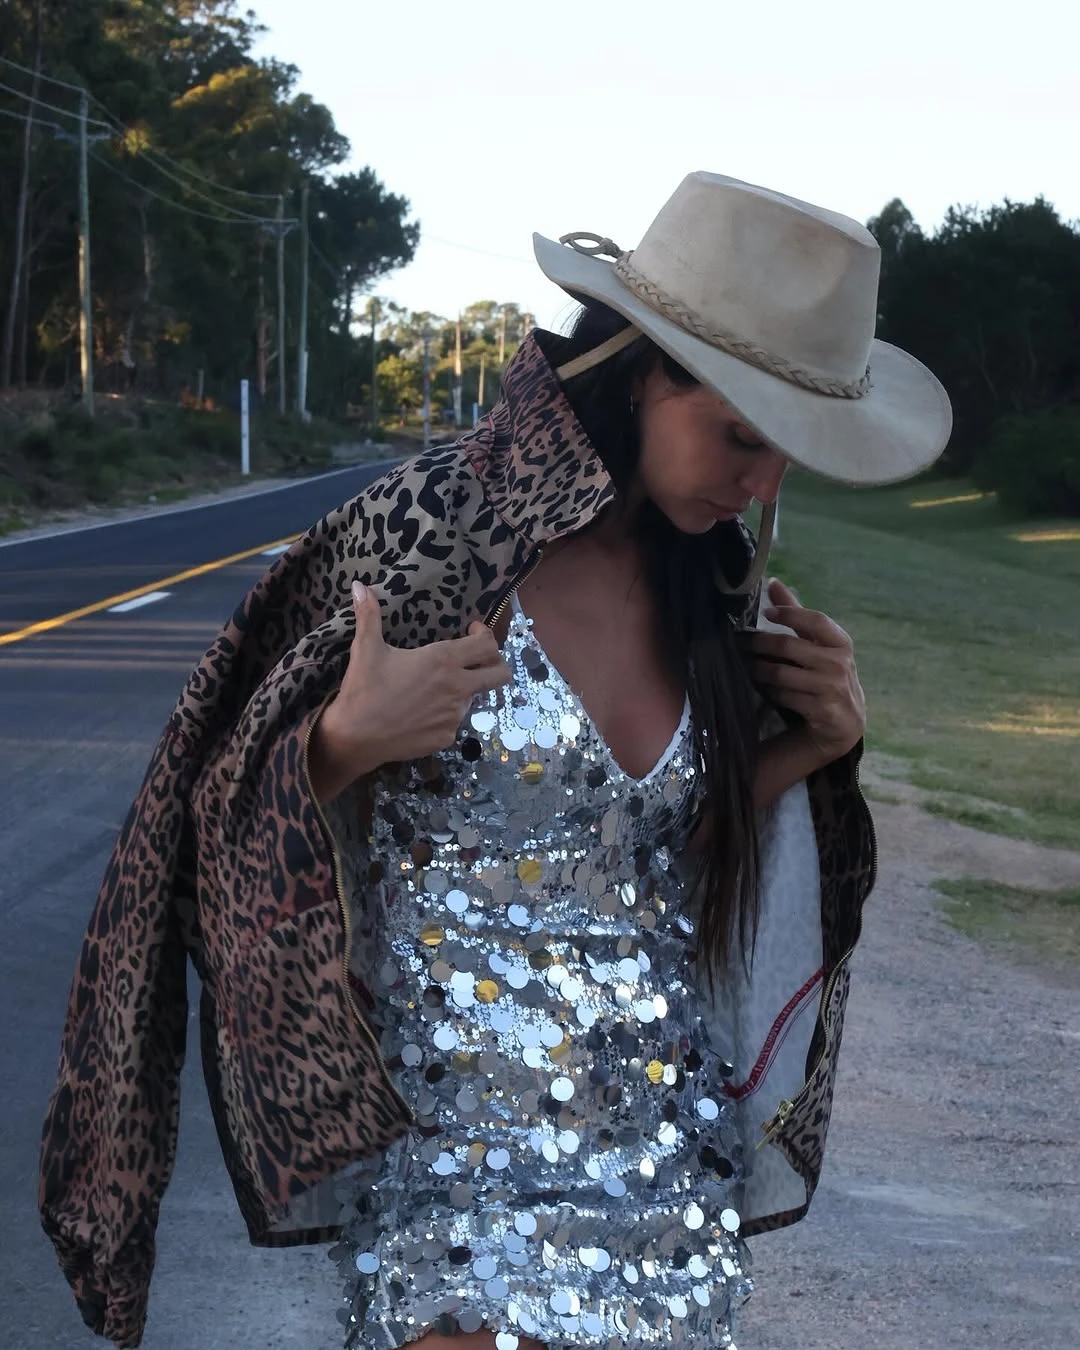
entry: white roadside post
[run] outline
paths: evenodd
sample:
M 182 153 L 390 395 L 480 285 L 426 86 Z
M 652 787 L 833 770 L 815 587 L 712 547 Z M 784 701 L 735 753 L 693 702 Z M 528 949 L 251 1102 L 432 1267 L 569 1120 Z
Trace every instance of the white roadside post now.
M 241 474 L 247 476 L 250 472 L 250 423 L 249 382 L 246 378 L 241 383 Z
M 425 451 L 431 447 L 431 414 L 430 381 L 430 350 L 432 334 L 426 325 L 423 332 L 423 441 L 423 447 Z

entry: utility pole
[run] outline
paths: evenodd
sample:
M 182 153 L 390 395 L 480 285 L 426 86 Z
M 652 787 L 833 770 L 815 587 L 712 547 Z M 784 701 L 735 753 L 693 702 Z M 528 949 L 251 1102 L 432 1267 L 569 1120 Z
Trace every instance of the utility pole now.
M 377 359 L 376 325 L 381 317 L 381 306 L 377 297 L 371 297 L 369 301 L 371 332 L 371 420 L 372 436 L 378 421 Z
M 258 300 L 256 322 L 256 385 L 260 398 L 260 407 L 264 406 L 267 390 L 267 363 L 269 339 L 269 316 L 266 309 L 265 284 L 264 268 L 266 235 L 261 229 L 258 235 L 257 257 L 258 261 Z
M 429 328 L 425 326 L 423 334 L 423 447 L 426 451 L 431 445 L 430 356 L 431 333 Z
M 486 351 L 482 351 L 480 365 L 477 401 L 482 412 L 484 401 L 484 394 L 486 359 Z
M 35 105 L 39 94 L 41 72 L 43 7 L 42 0 L 37 0 L 35 7 L 35 52 L 30 101 L 24 124 L 22 161 L 18 201 L 16 208 L 14 254 L 9 304 L 5 319 L 0 388 L 6 388 L 12 384 L 17 316 L 21 306 L 23 314 L 23 352 L 25 352 L 29 268 L 25 261 L 25 238 L 29 196 L 30 163 L 32 155 Z M 25 382 L 25 359 L 23 359 L 20 383 Z
M 307 336 L 308 330 L 309 254 L 308 208 L 309 200 L 309 187 L 306 183 L 301 190 L 301 286 L 297 365 L 297 414 L 300 420 L 304 420 L 306 415 L 306 405 L 308 358 Z
M 284 194 L 279 194 L 277 200 L 277 216 L 276 229 L 277 251 L 278 367 L 278 391 L 279 415 L 284 416 L 287 410 L 286 397 L 285 305 L 284 226 Z
M 79 127 L 79 282 L 81 303 L 80 310 L 80 341 L 82 393 L 83 406 L 91 418 L 94 414 L 94 407 L 90 254 L 89 196 L 88 189 L 88 143 L 87 124 L 89 112 L 88 94 L 84 91 L 80 96 Z
M 460 426 L 462 411 L 462 377 L 463 373 L 462 358 L 462 331 L 461 316 L 459 312 L 456 325 L 454 372 L 454 378 L 451 388 L 451 392 L 455 429 Z
M 506 308 L 505 305 L 501 308 L 500 317 L 499 336 L 498 359 L 500 370 L 502 369 L 505 363 L 505 354 L 507 321 Z

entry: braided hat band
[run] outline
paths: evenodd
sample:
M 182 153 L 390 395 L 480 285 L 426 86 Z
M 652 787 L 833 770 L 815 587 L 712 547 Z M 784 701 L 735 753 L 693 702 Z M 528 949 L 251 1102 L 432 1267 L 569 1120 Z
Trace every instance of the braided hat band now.
M 588 232 L 576 232 L 560 237 L 560 242 L 589 257 L 610 257 L 614 264 L 614 272 L 631 292 L 651 309 L 692 335 L 740 360 L 807 390 L 835 398 L 860 399 L 872 388 L 869 367 L 859 380 L 849 381 L 815 374 L 788 361 L 759 344 L 743 338 L 728 329 L 705 323 L 683 304 L 637 270 L 632 261 L 633 251 L 623 251 L 608 237 Z M 575 375 L 605 359 L 638 336 L 637 330 L 632 330 L 633 335 L 601 355 L 599 347 L 558 371 L 561 378 L 571 378 L 561 372 L 573 365 Z

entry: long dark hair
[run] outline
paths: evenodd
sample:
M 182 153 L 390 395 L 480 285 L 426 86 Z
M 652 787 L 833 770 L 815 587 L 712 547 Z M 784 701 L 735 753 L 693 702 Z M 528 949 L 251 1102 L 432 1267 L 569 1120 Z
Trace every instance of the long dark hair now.
M 717 566 L 733 567 L 738 582 L 748 563 L 735 526 L 718 526 L 705 535 L 683 535 L 651 501 L 646 501 L 634 523 L 644 554 L 648 581 L 654 593 L 677 670 L 688 690 L 698 753 L 703 766 L 706 792 L 704 816 L 709 841 L 701 860 L 699 881 L 701 904 L 698 951 L 710 976 L 724 967 L 738 940 L 742 955 L 751 949 L 758 918 L 759 846 L 752 792 L 758 745 L 758 720 L 753 690 L 732 621 L 748 598 L 726 595 L 716 584 Z M 640 454 L 639 434 L 631 396 L 637 382 L 659 364 L 675 387 L 691 388 L 698 381 L 644 335 L 612 357 L 566 382 L 566 395 L 619 493 L 625 493 L 634 478 Z M 597 301 L 587 300 L 568 337 L 538 331 L 537 339 L 554 367 L 588 351 L 627 327 L 627 320 Z

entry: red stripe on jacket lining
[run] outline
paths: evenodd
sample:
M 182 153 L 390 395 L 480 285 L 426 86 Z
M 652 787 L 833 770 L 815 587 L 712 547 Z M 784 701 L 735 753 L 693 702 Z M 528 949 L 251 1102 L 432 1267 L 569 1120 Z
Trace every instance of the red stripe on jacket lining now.
M 724 1092 L 731 1099 L 742 1100 L 757 1089 L 767 1073 L 793 1022 L 796 1014 L 823 977 L 823 967 L 817 970 L 792 997 L 779 1014 L 773 1024 L 750 1074 L 745 1082 L 736 1086 L 725 1085 Z

